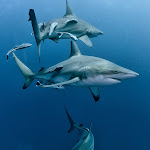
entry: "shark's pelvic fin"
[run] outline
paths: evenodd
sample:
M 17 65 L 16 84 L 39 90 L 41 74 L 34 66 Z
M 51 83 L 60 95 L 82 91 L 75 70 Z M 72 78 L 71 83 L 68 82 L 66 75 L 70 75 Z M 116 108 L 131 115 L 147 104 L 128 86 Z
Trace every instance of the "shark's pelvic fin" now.
M 34 79 L 34 75 L 35 75 L 27 66 L 20 61 L 14 53 L 13 51 L 12 53 L 14 58 L 19 68 L 24 76 L 26 80 L 24 85 L 23 88 L 24 89 L 25 89 L 31 84 Z
M 77 45 L 74 41 L 71 41 L 71 50 L 70 57 L 74 56 L 81 55 L 81 53 Z
M 63 16 L 65 17 L 69 15 L 75 15 L 73 11 L 72 10 L 71 6 L 69 5 L 68 0 L 66 0 L 66 14 Z
M 82 36 L 79 38 L 79 39 L 87 45 L 87 46 L 92 47 L 92 43 L 88 36 L 86 35 Z
M 39 62 L 40 60 L 40 47 L 41 39 L 39 27 L 37 21 L 34 10 L 32 9 L 30 9 L 29 14 L 29 21 L 31 21 L 32 25 L 33 31 L 35 38 L 38 48 L 39 54 Z
M 80 80 L 77 76 L 76 78 L 74 78 L 70 80 L 63 82 L 54 84 L 48 85 L 39 84 L 39 82 L 37 82 L 37 87 L 48 88 L 58 88 L 60 86 L 71 84 L 79 81 Z
M 72 132 L 75 128 L 76 123 L 74 122 L 67 110 L 65 106 L 64 105 L 66 113 L 71 126 L 69 130 L 68 129 L 68 133 Z
M 99 100 L 100 96 L 100 88 L 98 87 L 91 87 L 89 88 L 94 98 L 95 102 L 97 102 Z

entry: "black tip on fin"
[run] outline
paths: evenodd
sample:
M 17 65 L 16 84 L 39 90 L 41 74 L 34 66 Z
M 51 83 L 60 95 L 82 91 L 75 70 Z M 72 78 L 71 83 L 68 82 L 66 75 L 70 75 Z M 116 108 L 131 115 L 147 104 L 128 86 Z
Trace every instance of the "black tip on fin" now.
M 40 86 L 41 84 L 38 80 L 36 84 L 38 86 Z
M 39 71 L 40 72 L 44 70 L 46 68 L 42 67 Z
M 95 101 L 95 102 L 99 102 L 98 101 L 100 98 L 100 91 L 99 87 L 89 87 L 90 90 Z
M 99 98 L 100 97 L 94 96 L 93 95 L 95 102 L 98 102 Z
M 59 71 L 64 68 L 62 67 L 58 67 L 53 71 Z
M 26 89 L 27 88 L 26 85 L 23 85 L 23 89 Z
M 7 61 L 8 59 L 8 54 L 7 56 Z
M 29 12 L 29 17 L 28 21 L 31 21 L 31 15 L 35 14 L 34 13 L 34 9 L 30 9 Z

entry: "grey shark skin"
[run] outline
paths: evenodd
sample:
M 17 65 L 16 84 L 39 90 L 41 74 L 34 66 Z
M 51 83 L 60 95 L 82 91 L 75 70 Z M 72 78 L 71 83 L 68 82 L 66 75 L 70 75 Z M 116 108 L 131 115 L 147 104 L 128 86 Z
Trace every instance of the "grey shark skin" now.
M 31 83 L 34 79 L 39 79 L 40 82 L 37 82 L 37 87 L 62 89 L 66 86 L 88 87 L 90 90 L 96 102 L 97 101 L 98 101 L 100 97 L 100 87 L 103 86 L 116 84 L 121 82 L 122 79 L 126 79 L 131 78 L 138 76 L 138 74 L 137 73 L 130 70 L 117 65 L 107 60 L 101 58 L 90 56 L 83 55 L 81 54 L 77 45 L 74 41 L 71 41 L 71 52 L 70 57 L 66 60 L 51 67 L 47 69 L 41 68 L 39 72 L 35 73 L 34 73 L 25 65 L 20 61 L 14 53 L 15 52 L 12 53 L 15 60 L 17 64 L 24 76 L 26 80 L 25 85 L 24 83 L 23 89 L 27 88 Z
M 92 132 L 90 131 L 92 130 L 85 127 L 81 124 L 81 125 L 76 124 L 71 117 L 66 108 L 65 109 L 66 113 L 69 121 L 71 125 L 71 127 L 68 132 L 69 133 L 73 131 L 75 129 L 77 129 L 79 132 L 81 136 L 80 140 L 79 141 L 71 150 L 94 150 L 94 137 Z
M 33 33 L 35 36 L 35 37 L 39 52 L 39 60 L 40 58 L 40 46 L 41 40 L 50 39 L 56 42 L 58 42 L 59 39 L 70 39 L 70 38 L 76 41 L 76 40 L 80 39 L 82 41 L 87 45 L 92 48 L 92 44 L 89 38 L 92 38 L 104 33 L 100 31 L 100 30 L 84 21 L 75 16 L 67 0 L 66 1 L 66 14 L 61 18 L 52 20 L 48 22 L 44 22 L 39 24 L 38 25 L 34 10 L 32 9 L 30 9 L 29 14 L 29 20 L 31 20 L 32 25 L 33 29 Z

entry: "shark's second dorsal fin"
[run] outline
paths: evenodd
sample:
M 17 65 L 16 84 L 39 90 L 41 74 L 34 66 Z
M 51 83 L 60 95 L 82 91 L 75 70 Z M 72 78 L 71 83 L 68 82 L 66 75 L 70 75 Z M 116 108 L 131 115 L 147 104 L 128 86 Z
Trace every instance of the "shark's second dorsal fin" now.
M 71 41 L 71 50 L 70 57 L 74 56 L 81 55 L 81 53 L 77 45 L 74 41 Z
M 63 16 L 74 15 L 75 15 L 74 12 L 73 12 L 71 7 L 69 3 L 68 4 L 68 0 L 66 0 L 66 14 Z

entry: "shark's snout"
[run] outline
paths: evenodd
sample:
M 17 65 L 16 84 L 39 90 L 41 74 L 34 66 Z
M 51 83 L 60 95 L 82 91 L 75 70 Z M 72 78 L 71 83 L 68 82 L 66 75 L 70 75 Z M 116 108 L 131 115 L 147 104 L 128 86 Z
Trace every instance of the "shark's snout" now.
M 101 35 L 104 34 L 102 31 L 98 30 L 97 31 L 97 35 Z
M 139 74 L 135 72 L 132 71 L 130 72 L 125 75 L 127 79 L 128 78 L 133 78 L 139 76 Z
M 139 74 L 133 71 L 130 71 L 128 72 L 117 73 L 119 74 L 113 76 L 116 76 L 116 78 L 121 80 L 124 79 L 134 78 L 138 76 Z

